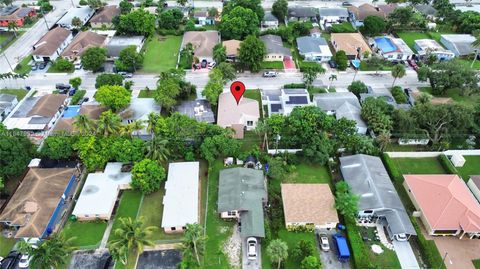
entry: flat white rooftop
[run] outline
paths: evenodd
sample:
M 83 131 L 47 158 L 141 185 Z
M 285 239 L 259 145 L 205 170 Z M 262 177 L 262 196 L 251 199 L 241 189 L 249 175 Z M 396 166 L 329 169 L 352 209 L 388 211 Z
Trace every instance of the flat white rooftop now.
M 169 166 L 167 181 L 165 185 L 166 193 L 163 199 L 164 210 L 162 220 L 162 228 L 175 227 L 181 227 L 198 222 L 199 176 L 199 162 L 180 162 L 178 163 L 170 163 Z

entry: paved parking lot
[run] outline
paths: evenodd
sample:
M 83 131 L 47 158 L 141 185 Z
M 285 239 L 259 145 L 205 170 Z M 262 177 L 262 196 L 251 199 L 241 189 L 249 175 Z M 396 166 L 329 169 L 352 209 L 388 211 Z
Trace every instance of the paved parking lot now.
M 320 258 L 324 269 L 349 269 L 351 264 L 347 263 L 343 263 L 338 261 L 335 248 L 334 243 L 332 239 L 332 235 L 336 233 L 336 230 L 332 229 L 330 230 L 316 230 L 315 232 L 316 234 L 321 233 L 326 233 L 328 237 L 330 246 L 330 251 L 322 251 L 318 239 L 316 240 L 316 244 L 320 254 Z M 317 235 L 316 238 L 318 238 Z

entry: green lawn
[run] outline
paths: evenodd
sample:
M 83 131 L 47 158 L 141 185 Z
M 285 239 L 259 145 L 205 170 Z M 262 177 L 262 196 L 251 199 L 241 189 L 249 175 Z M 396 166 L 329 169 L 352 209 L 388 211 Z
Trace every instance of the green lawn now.
M 58 70 L 56 66 L 57 65 L 51 64 L 51 65 L 47 71 L 47 73 L 72 73 L 76 70 L 73 68 L 70 70 L 66 71 L 62 70 Z
M 443 96 L 439 96 L 435 95 L 437 97 L 445 97 L 450 98 L 455 102 L 464 104 L 468 106 L 475 107 L 480 101 L 480 94 L 476 94 L 471 96 L 463 96 L 461 95 L 459 90 L 455 89 L 451 89 L 446 91 L 448 92 Z M 422 92 L 426 92 L 432 94 L 432 90 L 431 87 L 419 87 L 421 88 L 417 88 Z
M 464 166 L 462 167 L 458 167 L 456 168 L 461 177 L 466 181 L 468 181 L 470 177 L 470 175 L 480 175 L 480 156 L 462 156 L 464 157 L 466 161 Z
M 472 261 L 475 267 L 475 269 L 480 269 L 480 259 L 476 259 L 478 260 L 474 260 Z
M 159 73 L 176 67 L 177 58 L 182 40 L 182 36 L 163 36 L 155 35 L 149 39 L 146 43 L 144 51 L 144 58 L 143 67 L 139 72 L 150 73 Z
M 436 157 L 429 157 L 425 158 L 392 158 L 392 159 L 399 170 L 401 174 L 445 174 L 446 172 Z
M 431 35 L 430 37 L 429 34 L 424 32 L 398 32 L 397 34 L 400 38 L 404 40 L 407 45 L 414 51 L 416 52 L 416 50 L 414 48 L 415 40 L 422 39 L 431 39 Z
M 113 225 L 112 230 L 109 237 L 109 241 L 116 238 L 114 233 L 115 229 L 119 227 L 120 223 L 120 218 L 129 217 L 135 219 L 139 210 L 142 195 L 140 192 L 132 190 L 124 190 L 120 200 L 119 205 L 116 211 L 115 218 Z
M 296 166 L 296 170 L 285 177 L 284 183 L 331 183 L 330 175 L 326 166 L 322 166 L 314 164 L 308 164 L 303 162 Z
M 27 92 L 27 91 L 23 89 L 2 89 L 1 91 L 0 89 L 0 94 L 7 94 L 16 95 L 19 102 L 21 100 L 26 96 Z
M 139 93 L 138 98 L 153 98 L 154 90 L 141 90 Z
M 473 57 L 472 55 L 472 59 L 462 58 L 457 58 L 456 60 L 462 64 L 467 66 L 470 67 L 473 61 Z M 476 60 L 473 65 L 473 69 L 480 70 L 480 61 L 478 60 Z
M 282 69 L 284 68 L 283 63 L 283 61 L 263 61 L 261 64 L 261 69 Z
M 0 35 L 0 45 L 4 43 L 3 42 L 7 41 L 7 39 L 11 37 L 13 34 L 6 32 L 2 32 Z
M 204 256 L 203 268 L 225 269 L 230 268 L 227 258 L 222 251 L 224 243 L 232 233 L 233 221 L 226 221 L 220 218 L 217 209 L 218 194 L 219 172 L 223 168 L 223 164 L 222 160 L 218 160 L 213 163 L 209 170 L 208 185 L 208 206 L 207 211 L 206 234 L 208 238 L 205 249 Z
M 81 221 L 68 221 L 63 230 L 67 238 L 76 237 L 72 242 L 73 246 L 78 247 L 87 247 L 91 246 L 92 248 L 98 244 L 99 244 L 104 234 L 105 230 L 107 226 L 107 222 L 103 221 L 79 222 Z
M 16 243 L 16 239 L 12 238 L 6 238 L 0 235 L 0 256 L 2 257 L 6 257 Z
M 15 68 L 15 72 L 19 74 L 28 74 L 31 70 L 30 61 L 32 60 L 32 56 L 30 54 L 23 59 L 22 60 Z
M 372 66 L 367 62 L 369 61 L 361 61 L 360 66 L 360 71 L 387 71 L 392 70 L 393 66 L 393 64 L 385 62 L 385 65 L 380 66 L 379 68 Z

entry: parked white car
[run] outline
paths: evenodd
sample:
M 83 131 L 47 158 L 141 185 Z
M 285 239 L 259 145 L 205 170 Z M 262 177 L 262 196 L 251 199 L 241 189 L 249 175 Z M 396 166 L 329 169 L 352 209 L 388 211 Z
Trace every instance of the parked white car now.
M 213 61 L 208 64 L 208 69 L 212 69 L 216 66 L 216 62 Z
M 253 260 L 257 259 L 257 242 L 256 238 L 252 237 L 249 237 L 247 240 L 247 252 L 248 260 Z
M 394 236 L 397 241 L 407 241 L 408 239 L 408 238 L 405 233 L 400 233 L 402 234 L 397 234 Z
M 329 251 L 330 249 L 328 238 L 327 234 L 323 233 L 319 234 L 318 235 L 320 243 L 320 246 L 323 251 Z
M 31 259 L 28 254 L 23 254 L 20 259 L 19 262 L 18 267 L 21 268 L 28 268 L 29 266 L 30 259 Z

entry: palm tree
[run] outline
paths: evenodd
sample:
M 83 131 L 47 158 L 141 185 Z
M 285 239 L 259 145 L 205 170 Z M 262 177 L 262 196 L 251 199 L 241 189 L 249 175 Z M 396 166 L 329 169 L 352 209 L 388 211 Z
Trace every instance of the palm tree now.
M 75 117 L 75 120 L 73 124 L 73 129 L 83 134 L 90 133 L 92 133 L 95 129 L 95 122 L 87 116 L 85 115 L 79 115 Z
M 284 261 L 288 256 L 288 245 L 283 241 L 279 239 L 276 239 L 271 241 L 267 248 L 267 253 L 272 261 L 276 261 L 277 263 L 277 269 L 279 269 L 281 265 L 282 261 Z
M 392 89 L 395 83 L 397 78 L 401 78 L 405 76 L 406 74 L 405 66 L 400 64 L 398 64 L 394 66 L 391 71 L 391 74 L 394 78 L 391 88 L 392 86 Z
M 121 261 L 125 265 L 127 262 L 127 254 L 132 250 L 136 251 L 140 253 L 143 252 L 144 246 L 152 246 L 155 244 L 147 238 L 158 228 L 154 226 L 144 227 L 143 222 L 143 218 L 136 220 L 129 217 L 127 218 L 120 218 L 120 225 L 114 232 L 116 238 L 109 243 L 109 250 L 113 253 L 113 257 Z
M 378 135 L 377 134 L 376 140 L 379 146 L 381 151 L 384 151 L 389 144 L 390 144 L 391 140 L 391 136 L 390 132 L 387 131 L 385 132 L 386 131 L 382 132 Z
M 183 242 L 184 256 L 188 256 L 188 254 L 194 252 L 198 265 L 200 265 L 200 258 L 199 258 L 202 253 L 206 239 L 204 235 L 202 226 L 197 223 L 192 224 L 187 224 L 184 236 Z
M 328 89 L 329 91 L 334 80 L 336 81 L 337 79 L 337 75 L 335 74 L 331 74 L 329 77 L 330 84 L 329 84 Z
M 59 268 L 64 266 L 67 262 L 67 257 L 76 249 L 72 245 L 72 241 L 76 238 L 72 237 L 67 239 L 62 233 L 56 233 L 51 235 L 48 239 L 42 242 L 38 247 L 34 247 L 26 242 L 22 240 L 20 244 L 19 249 L 22 253 L 28 253 L 31 258 L 29 265 L 30 268 Z
M 136 135 L 138 135 L 138 131 L 139 131 L 145 128 L 145 122 L 141 120 L 136 120 L 129 124 L 131 127 L 131 128 Z
M 104 112 L 103 112 L 98 121 L 97 132 L 99 134 L 103 134 L 104 136 L 115 135 L 119 134 L 121 130 L 122 126 L 121 119 L 118 115 L 109 110 Z
M 8 31 L 10 31 L 14 33 L 15 38 L 17 38 L 17 34 L 18 26 L 15 22 L 9 22 L 7 26 L 8 27 Z
M 167 160 L 170 154 L 170 152 L 168 148 L 167 149 L 168 140 L 163 139 L 160 137 L 155 137 L 149 142 L 148 149 L 147 158 L 161 162 L 163 162 Z
M 159 118 L 160 118 L 159 114 L 153 112 L 148 115 L 147 124 L 147 130 L 151 135 L 152 140 L 153 140 L 155 133 L 156 128 L 158 123 Z

